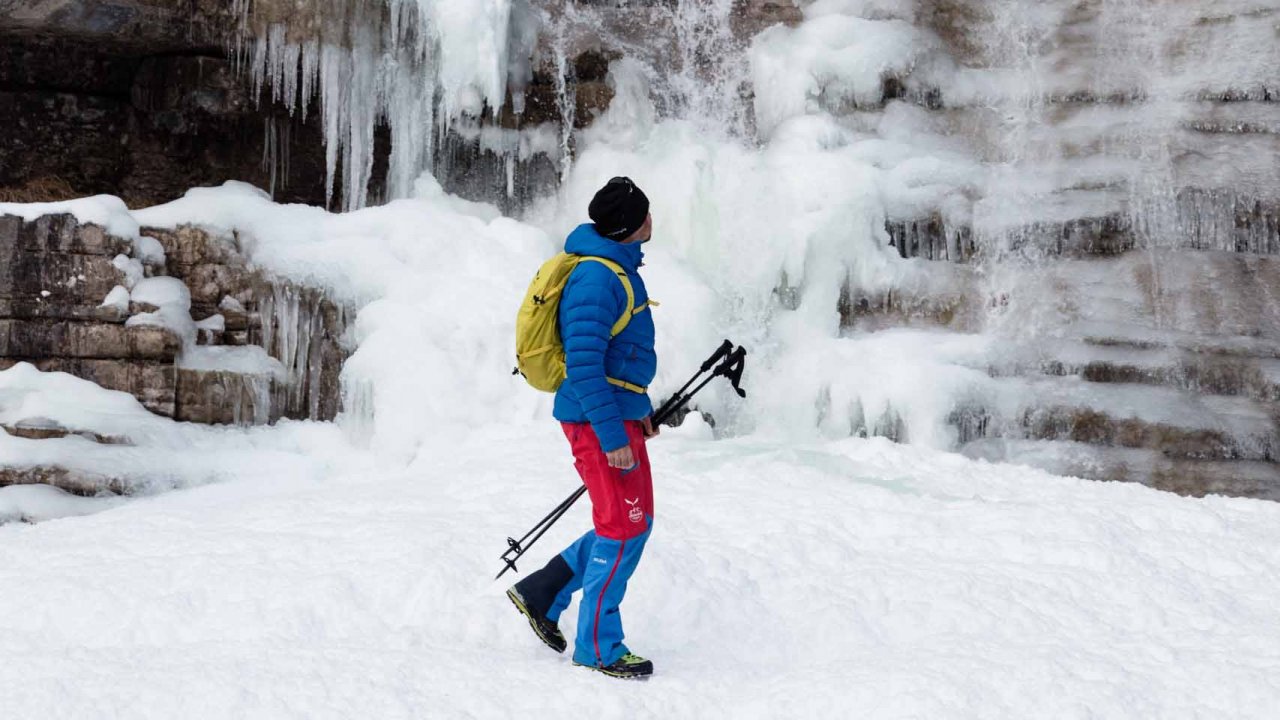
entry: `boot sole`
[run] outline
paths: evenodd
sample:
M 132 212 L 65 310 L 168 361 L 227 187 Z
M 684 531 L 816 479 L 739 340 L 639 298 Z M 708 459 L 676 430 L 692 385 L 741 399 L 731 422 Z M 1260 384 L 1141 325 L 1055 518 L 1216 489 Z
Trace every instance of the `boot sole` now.
M 521 614 L 525 616 L 536 637 L 542 641 L 547 646 L 558 653 L 563 653 L 567 647 L 559 647 L 542 634 L 531 613 L 521 600 L 519 595 L 512 590 L 508 588 L 506 595 Z
M 582 664 L 575 661 L 573 665 L 595 671 L 612 678 L 636 681 L 646 681 L 653 675 L 652 671 L 645 673 L 623 673 L 613 672 L 601 667 L 590 665 Z

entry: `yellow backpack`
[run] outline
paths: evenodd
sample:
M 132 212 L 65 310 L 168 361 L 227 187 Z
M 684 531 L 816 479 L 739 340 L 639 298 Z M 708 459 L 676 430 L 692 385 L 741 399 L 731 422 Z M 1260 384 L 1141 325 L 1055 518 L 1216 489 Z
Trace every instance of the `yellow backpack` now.
M 619 277 L 627 297 L 626 309 L 611 329 L 611 337 L 616 336 L 625 329 L 636 312 L 634 292 L 626 272 L 616 263 L 605 258 L 560 253 L 543 264 L 530 284 L 517 315 L 516 336 L 517 370 L 532 387 L 542 391 L 555 392 L 566 378 L 565 352 L 558 326 L 558 309 L 562 293 L 570 275 L 580 262 L 597 262 L 603 264 Z M 611 384 L 639 393 L 647 392 L 646 388 L 608 377 Z

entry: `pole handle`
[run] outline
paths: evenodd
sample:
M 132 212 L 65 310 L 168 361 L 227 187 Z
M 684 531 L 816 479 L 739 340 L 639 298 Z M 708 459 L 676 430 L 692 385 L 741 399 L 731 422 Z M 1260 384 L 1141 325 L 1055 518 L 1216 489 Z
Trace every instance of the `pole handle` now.
M 733 343 L 726 338 L 721 345 L 701 366 L 699 374 L 704 373 L 711 369 L 718 362 L 733 351 Z

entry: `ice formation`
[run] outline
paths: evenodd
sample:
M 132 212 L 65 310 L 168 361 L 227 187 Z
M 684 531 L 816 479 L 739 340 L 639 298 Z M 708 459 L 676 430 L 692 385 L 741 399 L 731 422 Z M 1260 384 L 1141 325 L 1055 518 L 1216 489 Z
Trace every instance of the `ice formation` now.
M 245 35 L 251 38 L 239 52 L 259 91 L 268 86 L 273 100 L 283 102 L 301 116 L 316 112 L 323 125 L 327 150 L 328 192 L 332 197 L 340 177 L 345 209 L 365 207 L 373 163 L 375 128 L 382 122 L 390 129 L 392 144 L 387 190 L 392 198 L 408 196 L 415 177 L 432 166 L 435 143 L 455 120 L 496 114 L 513 94 L 516 107 L 530 74 L 537 19 L 525 0 L 477 0 L 468 3 L 445 0 L 327 0 L 306 5 L 237 2 Z M 283 162 L 270 147 L 264 149 L 264 163 Z M 277 138 L 269 146 L 284 146 Z
M 349 213 L 273 205 L 264 192 L 232 183 L 125 219 L 159 227 L 191 222 L 239 234 L 253 263 L 301 284 L 320 284 L 356 312 L 348 340 L 356 351 L 343 372 L 345 428 L 391 457 L 413 457 L 427 427 L 443 422 L 482 422 L 489 403 L 515 393 L 510 415 L 533 418 L 543 408 L 508 382 L 510 296 L 575 224 L 600 183 L 619 173 L 633 176 L 652 197 L 657 233 L 647 250 L 651 288 L 660 301 L 658 395 L 674 386 L 725 335 L 753 349 L 751 398 L 742 404 L 713 390 L 698 400 L 721 434 L 751 430 L 795 436 L 878 435 L 949 450 L 1003 434 L 1058 434 L 1071 412 L 1132 419 L 1141 430 L 1220 438 L 1217 453 L 1269 456 L 1251 420 L 1252 406 L 1077 386 L 1088 372 L 1189 391 L 1213 383 L 1242 398 L 1265 401 L 1276 388 L 1266 362 L 1224 369 L 1194 353 L 1239 344 L 1231 335 L 1257 335 L 1250 357 L 1265 355 L 1273 313 L 1261 299 L 1275 271 L 1262 259 L 1180 254 L 1174 248 L 1272 254 L 1280 240 L 1271 214 L 1251 196 L 1280 186 L 1268 132 L 1203 132 L 1195 128 L 1264 128 L 1275 118 L 1252 99 L 1273 97 L 1268 15 L 1246 0 L 1172 9 L 1156 24 L 1140 0 L 1102 3 L 1074 13 L 1065 2 L 996 4 L 951 22 L 911 4 L 881 0 L 824 0 L 805 4 L 803 23 L 737 38 L 729 0 L 685 0 L 641 8 L 569 3 L 548 13 L 519 2 L 384 2 L 259 5 L 245 15 L 245 64 L 277 98 L 321 119 Z M 503 159 L 506 195 L 516 192 L 514 164 L 541 155 L 556 164 L 556 176 L 516 218 L 447 193 L 431 170 L 445 133 L 472 152 Z M 295 288 L 282 286 L 266 306 L 265 345 L 282 363 L 293 405 L 313 405 L 317 304 Z M 610 107 L 581 130 L 576 117 L 571 61 L 592 42 L 622 53 L 609 66 Z M 554 65 L 560 122 L 516 128 L 494 120 L 504 107 L 517 114 L 534 61 Z M 392 130 L 390 203 L 365 209 L 375 130 L 380 122 Z M 669 31 L 637 36 L 637 18 Z M 1092 258 L 1137 250 L 1105 265 Z M 123 258 L 132 284 L 141 269 Z M 1229 163 L 1240 183 L 1221 180 Z M 84 207 L 112 210 L 95 198 Z
M 684 0 L 663 6 L 606 13 L 590 5 L 568 4 L 550 14 L 502 2 L 393 4 L 359 17 L 332 12 L 317 26 L 288 15 L 245 16 L 258 37 L 251 63 L 263 83 L 303 112 L 314 93 L 326 122 L 331 160 L 343 156 L 344 188 L 366 185 L 373 124 L 385 120 L 393 132 L 391 195 L 405 200 L 344 215 L 272 206 L 261 197 L 230 213 L 234 187 L 192 192 L 186 200 L 139 214 L 150 224 L 200 221 L 242 232 L 256 261 L 284 275 L 330 287 L 360 310 L 353 338 L 360 348 L 344 373 L 348 425 L 375 443 L 390 436 L 401 454 L 415 445 L 398 400 L 414 392 L 459 397 L 394 365 L 393 356 L 431 356 L 438 338 L 388 330 L 426 322 L 425 286 L 441 282 L 438 256 L 469 266 L 471 253 L 504 267 L 501 288 L 521 286 L 523 271 L 578 222 L 592 192 L 613 174 L 634 176 L 653 198 L 658 235 L 648 249 L 654 295 L 680 309 L 659 322 L 663 370 L 654 387 L 660 392 L 725 334 L 757 350 L 751 375 L 759 390 L 744 407 L 714 393 L 699 401 L 724 429 L 879 436 L 951 449 L 1034 410 L 1036 396 L 1072 395 L 1051 378 L 1006 383 L 1001 376 L 1049 364 L 1034 344 L 1047 332 L 1076 354 L 1091 339 L 1079 319 L 1108 313 L 1101 299 L 1089 308 L 1045 289 L 1091 282 L 1087 264 L 1058 264 L 1055 255 L 1160 246 L 1267 251 L 1272 235 L 1265 222 L 1242 229 L 1237 221 L 1248 190 L 1196 189 L 1205 169 L 1194 160 L 1173 162 L 1206 93 L 1266 95 L 1272 83 L 1263 60 L 1276 52 L 1248 1 L 1173 12 L 1167 24 L 1152 24 L 1138 2 L 1105 3 L 1077 18 L 1064 3 L 998 5 L 964 20 L 964 38 L 907 3 L 827 0 L 806 4 L 801 25 L 770 28 L 748 42 L 731 32 L 732 2 Z M 430 174 L 432 148 L 446 128 L 507 162 L 507 194 L 512 193 L 511 163 L 539 154 L 559 160 L 559 187 L 548 187 L 522 218 L 541 231 L 499 219 L 496 209 L 449 197 Z M 544 42 L 556 67 L 561 124 L 513 130 L 481 122 L 509 97 L 516 110 L 536 43 Z M 586 36 L 625 54 L 610 65 L 611 106 L 586 129 L 576 131 L 567 61 Z M 305 373 L 308 328 L 294 298 L 271 303 L 285 329 L 266 338 L 292 378 Z M 447 342 L 503 358 L 507 321 L 496 304 Z M 637 38 L 616 16 L 659 20 L 670 32 Z M 1243 177 L 1265 188 L 1276 170 L 1248 160 Z M 1154 396 L 1128 410 L 1154 423 L 1165 421 Z M 459 286 L 456 293 L 486 308 L 493 298 Z M 1155 276 L 1176 275 L 1181 259 L 1167 258 Z M 531 245 L 515 250 L 503 233 L 524 237 Z M 457 418 L 460 399 L 436 409 Z M 1184 43 L 1182 56 L 1163 51 L 1172 42 Z M 1097 398 L 1093 410 L 1122 412 Z M 1051 44 L 1058 37 L 1074 38 L 1071 48 Z M 1129 310 L 1117 323 L 1141 320 Z

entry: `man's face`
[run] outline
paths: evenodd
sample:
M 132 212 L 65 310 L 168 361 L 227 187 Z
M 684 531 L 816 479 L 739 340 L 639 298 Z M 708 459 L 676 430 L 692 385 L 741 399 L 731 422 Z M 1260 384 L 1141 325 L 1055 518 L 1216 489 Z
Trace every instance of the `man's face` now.
M 624 245 L 636 242 L 642 243 L 647 242 L 651 239 L 652 233 L 652 213 L 648 214 L 644 223 L 639 229 L 624 241 Z

